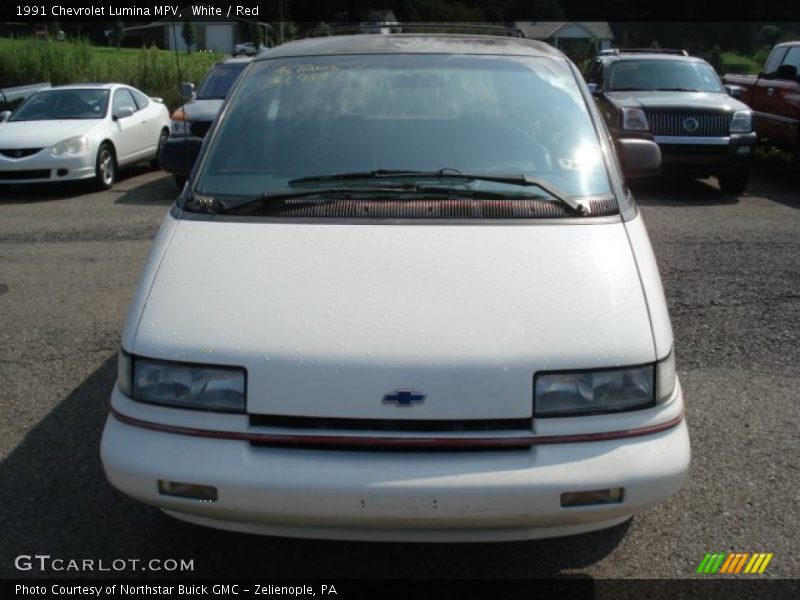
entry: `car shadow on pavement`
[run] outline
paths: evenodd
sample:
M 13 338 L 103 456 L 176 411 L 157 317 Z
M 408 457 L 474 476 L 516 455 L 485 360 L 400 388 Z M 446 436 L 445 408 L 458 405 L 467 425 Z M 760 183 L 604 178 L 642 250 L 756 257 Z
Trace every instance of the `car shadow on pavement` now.
M 774 202 L 793 208 L 800 209 L 800 161 L 784 166 L 765 166 L 753 171 L 748 191 L 753 195 L 757 195 Z
M 154 508 L 129 499 L 107 484 L 99 457 L 100 438 L 116 373 L 116 356 L 109 356 L 102 365 L 37 424 L 0 464 L 0 526 L 3 540 L 0 562 L 1 578 L 54 577 L 157 577 L 204 578 L 241 577 L 280 578 L 504 578 L 566 577 L 592 580 L 578 571 L 604 558 L 618 546 L 628 531 L 630 521 L 605 531 L 564 538 L 523 542 L 482 544 L 427 544 L 344 542 L 278 538 L 233 533 L 200 527 L 173 520 Z M 116 559 L 160 559 L 193 560 L 192 572 L 137 571 L 95 572 L 16 570 L 14 557 L 38 554 L 65 559 L 102 559 L 107 567 Z
M 729 205 L 739 203 L 739 196 L 720 192 L 715 179 L 672 178 L 664 175 L 656 177 L 632 181 L 629 185 L 637 203 L 643 206 L 672 206 L 679 207 Z
M 135 186 L 120 186 L 110 191 L 116 194 L 114 204 L 139 206 L 144 205 L 148 206 L 157 205 L 169 205 L 173 203 L 180 192 L 175 183 L 172 177 L 167 177 L 165 172 L 159 172 L 160 176 Z

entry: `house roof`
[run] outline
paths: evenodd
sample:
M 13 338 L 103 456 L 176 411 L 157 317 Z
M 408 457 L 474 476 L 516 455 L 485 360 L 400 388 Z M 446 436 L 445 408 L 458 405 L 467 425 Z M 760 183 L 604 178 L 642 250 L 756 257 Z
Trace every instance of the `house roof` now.
M 397 18 L 391 9 L 378 9 L 370 11 L 370 12 L 366 20 L 370 23 L 398 23 Z
M 543 40 L 554 38 L 562 30 L 572 25 L 575 25 L 583 29 L 592 37 L 603 40 L 613 40 L 614 36 L 612 31 L 608 22 L 591 21 L 589 22 L 565 22 L 548 21 L 544 22 L 516 22 L 515 25 L 524 32 L 528 38 Z

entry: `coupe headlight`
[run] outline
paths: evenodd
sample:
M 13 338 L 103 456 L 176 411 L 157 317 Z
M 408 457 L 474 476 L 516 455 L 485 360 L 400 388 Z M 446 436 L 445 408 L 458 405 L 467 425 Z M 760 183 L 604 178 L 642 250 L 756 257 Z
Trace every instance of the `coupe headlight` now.
M 180 363 L 133 357 L 121 350 L 119 357 L 118 381 L 120 390 L 138 401 L 180 408 L 226 412 L 245 412 L 245 370 L 237 367 L 223 367 L 198 364 Z
M 649 131 L 649 124 L 645 113 L 642 109 L 636 108 L 624 107 L 622 110 L 622 128 L 626 130 L 641 131 Z
M 81 135 L 68 138 L 56 144 L 50 149 L 50 153 L 54 156 L 60 156 L 66 154 L 79 154 L 87 150 L 89 146 L 89 141 L 87 135 Z
M 189 135 L 189 131 L 188 122 L 184 120 L 171 120 L 170 127 L 170 131 L 172 136 L 177 137 L 184 137 Z
M 752 129 L 752 112 L 748 110 L 735 111 L 730 126 L 730 133 L 749 133 Z

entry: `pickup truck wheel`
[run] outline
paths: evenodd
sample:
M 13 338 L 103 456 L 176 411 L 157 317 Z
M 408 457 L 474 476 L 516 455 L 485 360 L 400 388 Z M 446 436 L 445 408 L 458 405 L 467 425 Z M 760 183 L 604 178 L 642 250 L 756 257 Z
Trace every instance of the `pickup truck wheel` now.
M 745 190 L 748 184 L 750 176 L 750 170 L 740 172 L 719 174 L 718 178 L 720 190 L 725 193 L 734 194 L 740 194 Z

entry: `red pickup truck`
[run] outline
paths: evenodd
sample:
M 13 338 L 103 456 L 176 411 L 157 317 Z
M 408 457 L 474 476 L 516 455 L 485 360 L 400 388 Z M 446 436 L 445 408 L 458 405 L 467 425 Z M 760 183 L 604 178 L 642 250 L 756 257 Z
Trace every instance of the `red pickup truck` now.
M 744 87 L 738 98 L 749 106 L 753 111 L 755 131 L 761 139 L 768 139 L 771 144 L 788 151 L 800 154 L 800 66 L 800 40 L 776 45 L 767 59 L 763 71 L 756 76 L 727 74 L 723 78 L 724 84 Z

